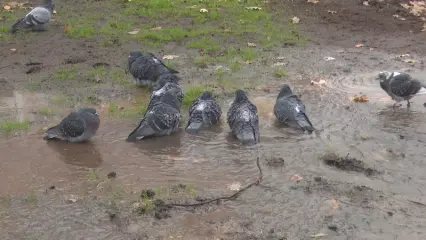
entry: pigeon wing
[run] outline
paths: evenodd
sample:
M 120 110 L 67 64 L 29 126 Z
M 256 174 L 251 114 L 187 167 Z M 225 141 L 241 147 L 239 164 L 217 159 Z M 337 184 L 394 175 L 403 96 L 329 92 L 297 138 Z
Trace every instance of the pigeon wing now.
M 61 121 L 60 126 L 61 130 L 65 136 L 69 137 L 73 137 L 73 138 L 81 136 L 85 131 L 86 127 L 86 123 L 78 114 L 73 112 L 68 116 L 64 119 Z

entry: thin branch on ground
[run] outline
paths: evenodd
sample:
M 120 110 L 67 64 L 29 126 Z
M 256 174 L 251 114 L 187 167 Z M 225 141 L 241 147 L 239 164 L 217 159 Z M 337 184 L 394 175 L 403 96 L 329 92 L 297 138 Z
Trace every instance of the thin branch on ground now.
M 229 196 L 218 197 L 200 202 L 191 204 L 186 204 L 172 203 L 166 204 L 166 206 L 173 207 L 196 207 L 204 205 L 221 200 L 230 200 L 234 199 L 240 195 L 243 192 L 252 187 L 256 185 L 259 185 L 263 179 L 263 173 L 262 169 L 260 165 L 260 161 L 259 157 L 257 157 L 256 164 L 259 171 L 259 178 L 255 181 L 249 184 L 235 193 Z

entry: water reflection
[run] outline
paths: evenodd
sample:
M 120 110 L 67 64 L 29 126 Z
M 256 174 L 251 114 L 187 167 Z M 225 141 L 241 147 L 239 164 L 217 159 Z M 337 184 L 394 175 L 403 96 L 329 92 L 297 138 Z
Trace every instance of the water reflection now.
M 68 164 L 73 165 L 84 167 L 92 168 L 96 168 L 100 167 L 103 161 L 101 154 L 95 144 L 91 142 L 77 143 L 70 143 L 62 141 L 53 141 L 47 141 L 47 146 L 53 150 L 59 155 L 61 160 Z
M 174 155 L 179 156 L 182 145 L 182 137 L 185 135 L 183 130 L 179 128 L 179 131 L 172 134 L 168 136 L 158 137 L 153 137 L 145 139 L 140 141 L 129 143 L 137 148 L 143 154 L 148 156 L 165 155 Z

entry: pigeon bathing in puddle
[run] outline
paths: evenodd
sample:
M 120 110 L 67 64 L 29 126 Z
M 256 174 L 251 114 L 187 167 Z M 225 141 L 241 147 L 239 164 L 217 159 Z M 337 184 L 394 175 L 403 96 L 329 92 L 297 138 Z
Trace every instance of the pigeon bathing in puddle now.
M 231 129 L 233 134 L 244 144 L 255 144 L 259 142 L 259 120 L 258 116 L 257 107 L 252 103 L 251 103 L 246 94 L 243 90 L 239 89 L 235 92 L 236 96 L 230 108 L 227 113 L 227 121 Z
M 58 139 L 60 140 L 72 142 L 81 142 L 89 139 L 94 136 L 98 129 L 100 124 L 100 120 L 96 109 L 89 107 L 84 107 L 86 108 L 75 109 L 57 125 L 48 129 L 45 133 L 43 137 L 44 140 Z
M 162 74 L 170 73 L 175 74 L 179 73 L 179 72 L 166 66 L 165 64 L 152 53 L 143 53 L 139 51 L 132 51 L 128 57 L 128 70 L 132 75 L 136 83 L 142 86 L 152 86 L 158 79 Z
M 380 86 L 396 103 L 392 106 L 395 107 L 399 103 L 403 101 L 407 101 L 407 108 L 410 108 L 411 104 L 409 100 L 417 94 L 426 94 L 426 84 L 416 79 L 412 78 L 409 74 L 405 73 L 397 72 L 380 72 L 377 77 L 380 81 Z
M 172 74 L 164 74 L 166 75 L 161 75 L 159 79 L 155 84 L 153 88 L 153 90 L 150 97 L 150 101 L 148 105 L 146 113 L 147 112 L 148 112 L 156 102 L 159 102 L 161 98 L 165 93 L 171 89 L 177 89 L 179 92 L 177 96 L 178 103 L 177 101 L 178 110 L 180 111 L 180 107 L 181 108 L 184 95 L 183 91 L 180 86 L 177 82 L 177 76 Z M 168 76 L 171 75 L 173 76 Z
M 38 6 L 34 8 L 22 18 L 17 21 L 11 28 L 11 33 L 14 33 L 20 29 L 27 28 L 31 28 L 38 31 L 44 31 L 45 29 L 45 25 L 50 22 L 52 16 L 54 5 L 52 4 L 52 0 L 48 0 L 45 4 Z
M 282 84 L 280 87 L 280 91 L 277 97 L 276 102 L 274 106 L 274 114 L 279 121 L 283 123 L 296 123 L 298 127 L 302 129 L 311 133 L 315 130 L 305 112 L 305 105 L 301 101 L 297 95 L 294 95 L 288 84 Z
M 152 107 L 148 110 L 143 118 L 140 122 L 136 129 L 131 132 L 127 138 L 127 141 L 132 141 L 141 140 L 148 137 L 154 137 L 165 136 L 169 135 L 178 130 L 178 127 L 180 119 L 180 110 L 178 106 L 178 102 L 177 97 L 180 93 L 179 89 L 173 88 L 160 97 L 160 101 L 154 103 Z
M 198 99 L 194 100 L 191 104 L 189 108 L 189 117 L 186 129 L 187 132 L 198 132 L 203 125 L 210 126 L 218 123 L 221 117 L 222 112 L 220 107 L 213 98 L 212 93 L 208 91 L 204 91 Z

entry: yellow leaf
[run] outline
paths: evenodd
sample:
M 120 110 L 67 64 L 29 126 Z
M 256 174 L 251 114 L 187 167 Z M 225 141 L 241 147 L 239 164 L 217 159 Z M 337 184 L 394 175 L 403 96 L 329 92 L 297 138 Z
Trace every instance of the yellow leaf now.
M 4 7 L 5 10 L 10 10 L 12 8 L 10 6 L 6 5 Z
M 363 47 L 365 45 L 363 44 L 356 44 L 355 47 L 358 48 Z
M 368 100 L 369 100 L 367 96 L 364 95 L 358 96 L 357 95 L 352 98 L 354 102 L 368 102 Z
M 336 199 L 332 199 L 332 207 L 333 209 L 337 209 L 339 206 L 339 204 L 337 200 Z
M 139 33 L 140 29 L 135 29 L 132 31 L 128 32 L 128 34 L 134 35 L 138 33 Z

